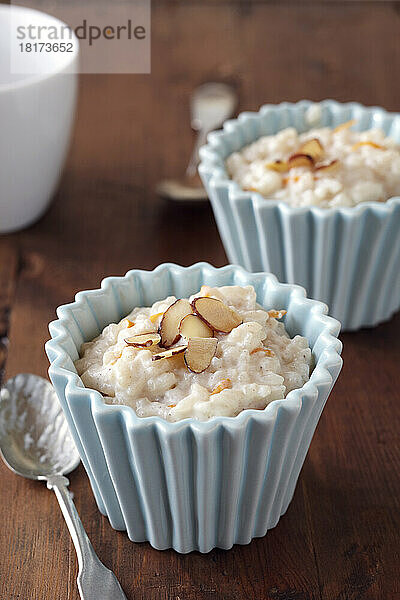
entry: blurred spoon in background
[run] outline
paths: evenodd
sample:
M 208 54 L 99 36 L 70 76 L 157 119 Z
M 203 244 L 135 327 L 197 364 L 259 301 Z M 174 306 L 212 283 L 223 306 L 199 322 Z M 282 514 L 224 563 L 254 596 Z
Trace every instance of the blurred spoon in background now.
M 221 127 L 224 121 L 232 116 L 237 104 L 237 96 L 233 87 L 223 83 L 206 83 L 194 89 L 191 98 L 191 126 L 197 133 L 195 144 L 184 177 L 180 180 L 164 180 L 159 183 L 156 188 L 159 195 L 175 201 L 199 201 L 207 199 L 207 194 L 201 183 L 200 179 L 197 173 L 197 168 L 199 161 L 199 148 L 206 143 L 208 133 Z

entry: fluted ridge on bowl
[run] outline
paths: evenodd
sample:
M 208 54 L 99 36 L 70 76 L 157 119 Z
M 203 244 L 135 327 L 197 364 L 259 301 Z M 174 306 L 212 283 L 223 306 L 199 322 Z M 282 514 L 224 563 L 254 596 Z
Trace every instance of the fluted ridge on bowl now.
M 351 208 L 340 207 L 328 209 L 316 207 L 298 208 L 273 200 L 266 200 L 257 192 L 244 191 L 228 177 L 224 162 L 227 156 L 265 134 L 270 134 L 290 125 L 301 131 L 306 131 L 305 112 L 312 102 L 302 101 L 296 104 L 265 105 L 258 113 L 242 113 L 237 119 L 226 122 L 223 131 L 210 134 L 207 145 L 200 150 L 202 160 L 199 171 L 210 198 L 221 237 L 229 260 L 253 271 L 273 271 L 281 281 L 303 285 L 310 296 L 328 304 L 332 315 L 340 321 L 344 330 L 354 330 L 364 326 L 371 326 L 388 319 L 400 306 L 400 200 L 397 196 L 384 203 L 373 202 L 361 203 Z M 322 125 L 335 126 L 346 120 L 356 119 L 359 130 L 379 125 L 389 135 L 400 141 L 400 115 L 388 113 L 377 107 L 366 108 L 356 103 L 343 104 L 328 100 L 320 103 L 322 108 Z
M 203 262 L 188 268 L 167 264 L 152 272 L 130 271 L 124 278 L 106 278 L 99 290 L 78 293 L 75 302 L 57 309 L 58 317 L 49 327 L 53 339 L 45 345 L 51 363 L 49 373 L 58 393 L 86 469 L 89 475 L 100 510 L 109 517 L 113 527 L 126 530 L 133 541 L 149 540 L 154 547 L 161 549 L 171 547 L 182 553 L 195 549 L 206 552 L 214 547 L 229 548 L 235 543 L 248 543 L 252 537 L 264 535 L 267 529 L 274 526 L 289 504 L 303 461 L 322 408 L 341 367 L 341 345 L 337 338 L 340 324 L 326 315 L 326 306 L 305 298 L 304 289 L 279 284 L 273 275 L 249 274 L 239 267 L 216 269 Z M 205 423 L 191 419 L 171 424 L 158 417 L 139 418 L 130 407 L 105 405 L 99 392 L 85 389 L 73 366 L 79 342 L 98 333 L 110 321 L 109 314 L 121 319 L 132 307 L 129 303 L 151 304 L 154 295 L 160 298 L 174 291 L 182 297 L 197 290 L 204 281 L 212 285 L 252 283 L 260 294 L 269 290 L 286 294 L 289 307 L 288 326 L 296 327 L 296 314 L 303 312 L 309 315 L 309 332 L 318 360 L 309 382 L 299 390 L 291 391 L 285 400 L 272 402 L 265 411 L 246 410 L 237 417 L 217 417 Z M 151 289 L 152 298 L 145 294 Z

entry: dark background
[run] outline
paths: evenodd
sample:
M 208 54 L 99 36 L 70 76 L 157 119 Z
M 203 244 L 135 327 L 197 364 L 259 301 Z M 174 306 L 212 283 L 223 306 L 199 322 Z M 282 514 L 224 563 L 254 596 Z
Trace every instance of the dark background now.
M 262 103 L 305 98 L 351 100 L 400 110 L 400 4 L 395 2 L 249 2 L 190 0 L 179 2 L 152 2 L 152 75 L 82 75 L 76 125 L 66 169 L 52 207 L 41 221 L 22 233 L 0 237 L 0 336 L 10 337 L 6 377 L 25 370 L 46 376 L 48 362 L 42 349 L 56 305 L 70 301 L 78 290 L 97 286 L 104 275 L 121 275 L 130 268 L 151 268 L 168 259 L 185 265 L 204 259 L 219 267 L 227 262 L 209 205 L 195 208 L 175 206 L 158 198 L 153 189 L 161 178 L 181 175 L 186 165 L 194 138 L 189 126 L 189 93 L 195 85 L 211 80 L 229 81 L 238 87 L 240 110 L 256 110 Z M 205 556 L 195 553 L 186 556 L 153 550 L 148 544 L 132 544 L 124 533 L 115 532 L 97 510 L 82 466 L 71 477 L 71 488 L 84 525 L 101 559 L 117 573 L 129 599 L 208 600 L 388 600 L 400 598 L 399 567 L 399 429 L 400 399 L 399 351 L 400 315 L 373 330 L 343 335 L 345 367 L 323 414 L 287 514 L 266 537 L 227 552 L 216 550 Z M 55 498 L 43 485 L 16 478 L 0 463 L 0 599 L 77 600 L 75 552 Z

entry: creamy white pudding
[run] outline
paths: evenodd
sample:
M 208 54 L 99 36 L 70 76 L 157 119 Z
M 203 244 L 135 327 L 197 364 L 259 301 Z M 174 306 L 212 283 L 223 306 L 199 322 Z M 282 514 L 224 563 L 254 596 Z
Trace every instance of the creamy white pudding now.
M 257 191 L 267 199 L 282 201 L 294 207 L 314 206 L 325 207 L 350 207 L 360 203 L 373 201 L 384 202 L 393 196 L 400 195 L 400 146 L 380 129 L 372 129 L 362 132 L 352 131 L 355 121 L 350 121 L 332 129 L 327 127 L 315 128 L 300 134 L 293 128 L 287 128 L 274 135 L 264 136 L 241 150 L 230 155 L 225 162 L 229 175 L 245 190 Z
M 245 409 L 264 409 L 271 401 L 284 398 L 290 390 L 301 387 L 309 378 L 311 351 L 305 338 L 298 335 L 291 339 L 280 319 L 286 311 L 264 309 L 256 303 L 256 296 L 253 286 L 230 286 L 215 288 L 203 286 L 199 292 L 187 299 L 177 299 L 172 296 L 154 303 L 151 307 L 136 308 L 119 323 L 107 325 L 99 337 L 81 347 L 81 358 L 74 364 L 85 386 L 101 391 L 106 403 L 130 405 L 140 417 L 157 415 L 169 421 L 176 421 L 189 417 L 204 421 L 215 416 L 235 416 Z

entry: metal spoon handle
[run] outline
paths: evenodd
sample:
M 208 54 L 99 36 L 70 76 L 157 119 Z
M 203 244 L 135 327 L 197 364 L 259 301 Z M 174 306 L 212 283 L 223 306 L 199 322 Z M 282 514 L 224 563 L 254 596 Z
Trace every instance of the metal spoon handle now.
M 47 487 L 55 492 L 57 498 L 72 538 L 77 553 L 79 569 L 77 583 L 80 595 L 82 600 L 126 600 L 126 597 L 115 575 L 101 563 L 95 552 L 87 535 L 77 512 L 70 493 L 67 488 L 69 481 L 67 478 L 61 475 L 50 476 L 47 480 Z
M 192 152 L 189 163 L 187 167 L 186 172 L 187 177 L 192 177 L 196 174 L 198 165 L 200 160 L 199 153 L 199 148 L 205 144 L 207 140 L 207 136 L 210 131 L 210 128 L 202 128 L 197 131 L 196 140 Z

